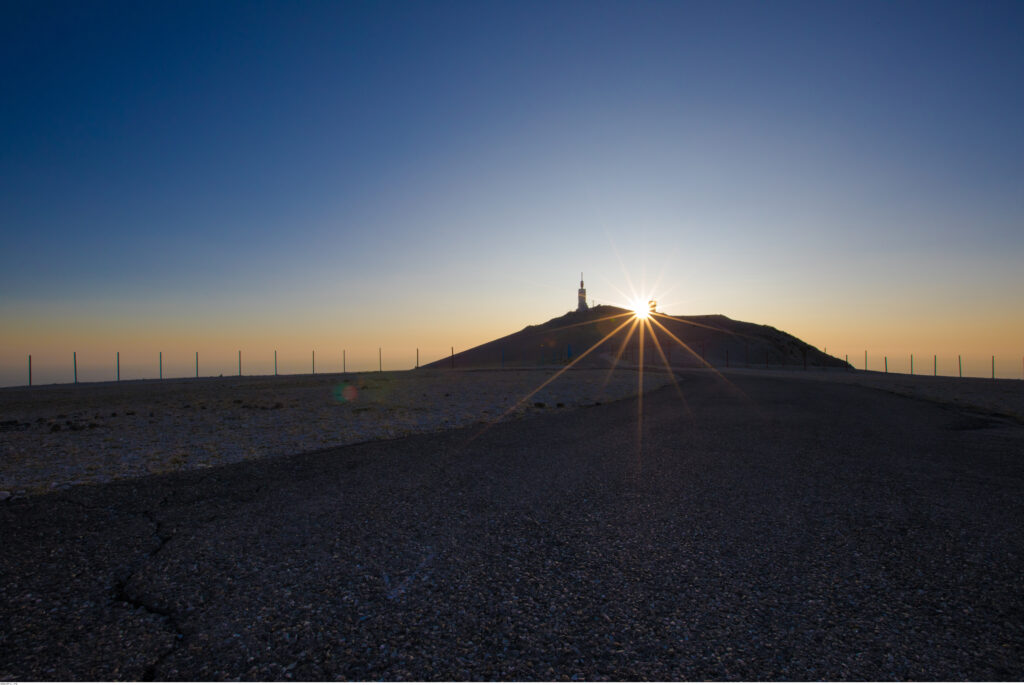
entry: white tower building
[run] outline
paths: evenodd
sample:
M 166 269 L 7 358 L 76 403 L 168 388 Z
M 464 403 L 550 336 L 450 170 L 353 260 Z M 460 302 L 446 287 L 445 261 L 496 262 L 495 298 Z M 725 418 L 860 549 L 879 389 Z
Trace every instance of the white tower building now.
M 578 306 L 577 311 L 583 312 L 588 310 L 588 307 L 586 299 L 586 291 L 584 286 L 583 275 L 581 271 L 580 287 L 578 291 Z

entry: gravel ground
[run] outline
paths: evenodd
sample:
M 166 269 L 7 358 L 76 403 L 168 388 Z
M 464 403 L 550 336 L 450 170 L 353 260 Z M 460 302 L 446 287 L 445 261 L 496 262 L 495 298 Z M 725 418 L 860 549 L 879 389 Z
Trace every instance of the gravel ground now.
M 671 386 L 644 396 L 641 425 L 635 399 L 515 421 L 164 475 L 71 489 L 0 503 L 0 680 L 164 680 L 485 679 L 1018 680 L 1024 672 L 1024 532 L 1024 429 L 1019 422 L 848 384 L 732 374 L 728 384 L 711 374 L 684 374 L 681 399 Z
M 555 369 L 477 371 L 423 370 L 403 372 L 166 380 L 0 389 L 0 492 L 15 495 L 57 490 L 84 483 L 95 483 L 189 469 L 202 469 L 234 462 L 466 426 L 500 417 L 515 419 L 633 396 L 639 387 L 636 370 L 570 370 L 522 403 L 516 403 L 553 377 Z M 652 389 L 670 382 L 667 373 L 644 373 L 645 388 Z

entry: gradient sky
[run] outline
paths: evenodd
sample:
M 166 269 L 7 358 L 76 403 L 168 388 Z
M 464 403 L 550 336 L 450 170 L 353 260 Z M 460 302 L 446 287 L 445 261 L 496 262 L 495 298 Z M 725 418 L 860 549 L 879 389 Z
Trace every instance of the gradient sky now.
M 717 314 L 778 327 L 861 365 L 867 348 L 872 368 L 907 369 L 909 354 L 940 357 L 940 373 L 955 374 L 958 353 L 970 374 L 987 375 L 993 353 L 1001 376 L 1020 378 L 1024 351 L 1024 3 L 958 2 L 538 2 L 279 2 L 24 2 L 0 7 L 0 385 L 24 384 L 29 353 L 36 382 L 69 381 L 74 350 L 83 380 L 110 379 L 119 350 L 124 377 L 155 376 L 158 350 L 168 375 L 189 375 L 198 350 L 203 374 L 234 373 L 239 348 L 249 373 L 268 372 L 277 348 L 282 371 L 304 371 L 315 348 L 320 371 L 340 369 L 343 348 L 351 368 L 375 368 L 381 346 L 387 368 L 411 368 L 417 346 L 425 363 L 574 309 L 578 274 L 585 271 L 589 296 L 600 303 L 622 303 L 621 293 L 647 286 L 670 314 Z

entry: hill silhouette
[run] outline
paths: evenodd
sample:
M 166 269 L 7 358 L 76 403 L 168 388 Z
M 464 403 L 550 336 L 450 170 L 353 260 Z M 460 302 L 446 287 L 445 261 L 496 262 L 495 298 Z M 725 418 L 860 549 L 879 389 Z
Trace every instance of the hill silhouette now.
M 643 343 L 644 367 L 664 367 L 663 356 L 674 367 L 766 367 L 801 366 L 852 368 L 844 361 L 830 356 L 790 334 L 770 326 L 734 320 L 723 315 L 673 316 L 654 314 Z M 640 339 L 635 331 L 624 344 L 632 325 L 628 324 L 580 359 L 591 348 L 625 322 L 634 320 L 631 311 L 613 306 L 600 305 L 583 312 L 574 311 L 425 365 L 421 368 L 509 368 L 567 364 L 577 359 L 577 366 L 585 368 L 609 368 L 619 354 L 619 365 L 636 368 L 641 357 Z M 655 333 L 662 352 L 651 338 L 650 330 Z

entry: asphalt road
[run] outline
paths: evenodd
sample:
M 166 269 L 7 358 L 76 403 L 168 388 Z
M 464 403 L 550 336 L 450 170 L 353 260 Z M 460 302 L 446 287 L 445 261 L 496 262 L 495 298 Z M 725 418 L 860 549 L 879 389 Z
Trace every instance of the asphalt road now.
M 700 679 L 1017 680 L 1024 676 L 1024 425 L 851 385 L 743 376 L 731 387 L 706 374 L 692 374 L 683 378 L 684 404 L 672 387 L 644 397 L 641 430 L 636 399 L 477 429 L 469 429 L 99 486 L 0 504 L 0 680 L 223 679 Z

